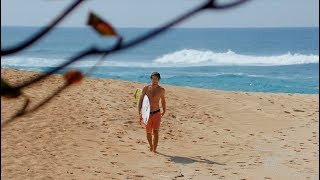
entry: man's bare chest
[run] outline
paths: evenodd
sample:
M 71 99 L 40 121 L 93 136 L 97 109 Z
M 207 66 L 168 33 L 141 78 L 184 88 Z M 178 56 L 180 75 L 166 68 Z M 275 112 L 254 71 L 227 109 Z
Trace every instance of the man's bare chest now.
M 159 99 L 160 97 L 160 92 L 161 94 L 160 88 L 156 88 L 152 89 L 153 88 L 148 88 L 147 92 L 146 93 L 150 99 Z

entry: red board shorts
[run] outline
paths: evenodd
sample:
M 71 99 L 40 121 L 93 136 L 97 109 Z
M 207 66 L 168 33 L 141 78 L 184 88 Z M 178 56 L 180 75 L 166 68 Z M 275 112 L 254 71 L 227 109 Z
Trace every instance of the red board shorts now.
M 154 130 L 159 130 L 161 121 L 161 115 L 160 111 L 157 112 L 153 114 L 150 114 L 148 122 L 146 126 L 146 131 L 147 133 L 151 133 L 153 129 Z

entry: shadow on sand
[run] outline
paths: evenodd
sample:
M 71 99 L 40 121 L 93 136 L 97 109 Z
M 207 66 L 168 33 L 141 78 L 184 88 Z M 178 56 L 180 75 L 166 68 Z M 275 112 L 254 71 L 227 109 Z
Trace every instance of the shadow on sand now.
M 190 164 L 195 162 L 211 164 L 223 165 L 227 165 L 226 164 L 220 163 L 205 159 L 201 158 L 199 159 L 201 160 L 194 159 L 187 157 L 176 156 L 172 156 L 161 153 L 158 152 L 157 154 L 164 156 L 168 158 L 172 161 L 176 163 L 186 164 Z

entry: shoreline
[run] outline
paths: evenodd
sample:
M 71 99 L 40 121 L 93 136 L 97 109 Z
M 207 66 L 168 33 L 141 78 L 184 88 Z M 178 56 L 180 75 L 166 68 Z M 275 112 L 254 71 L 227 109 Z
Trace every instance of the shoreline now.
M 304 93 L 295 93 L 277 92 L 272 92 L 254 91 L 233 91 L 229 90 L 215 89 L 203 88 L 188 86 L 182 86 L 167 84 L 163 84 L 160 80 L 160 85 L 170 86 L 175 87 L 189 88 L 200 89 L 217 91 L 235 93 L 264 93 L 268 94 L 268 93 L 272 94 L 287 95 L 294 95 L 292 94 L 301 95 L 319 95 L 319 93 L 310 94 Z M 96 79 L 109 80 L 120 81 L 130 83 L 147 84 L 149 83 L 135 81 L 131 81 L 122 79 L 102 78 L 96 77 L 84 77 L 84 79 Z M 37 71 L 21 70 L 14 68 L 2 68 L 0 69 L 9 70 L 22 71 L 33 73 L 39 74 L 37 73 L 42 73 L 44 72 Z M 52 74 L 55 75 L 63 75 L 58 73 L 56 74 Z

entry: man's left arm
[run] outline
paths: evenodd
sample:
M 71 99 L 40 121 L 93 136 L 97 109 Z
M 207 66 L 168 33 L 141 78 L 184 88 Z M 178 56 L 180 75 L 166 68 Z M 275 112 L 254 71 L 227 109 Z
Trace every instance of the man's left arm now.
M 166 106 L 165 93 L 165 89 L 162 89 L 161 98 L 162 107 L 163 111 L 161 115 L 164 116 L 164 115 L 166 111 Z

